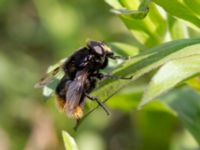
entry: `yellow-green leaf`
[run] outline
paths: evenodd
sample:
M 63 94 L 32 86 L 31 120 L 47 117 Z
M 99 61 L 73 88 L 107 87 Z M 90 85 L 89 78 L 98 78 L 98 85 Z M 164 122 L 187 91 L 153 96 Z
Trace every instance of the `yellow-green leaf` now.
M 173 110 L 177 113 L 180 120 L 183 124 L 190 132 L 199 144 L 200 144 L 200 103 L 200 95 L 194 91 L 190 88 L 186 87 L 184 87 L 174 90 L 168 94 L 166 96 L 162 97 L 163 101 L 170 105 Z
M 63 140 L 64 140 L 65 149 L 68 150 L 79 150 L 77 145 L 73 137 L 66 132 L 67 131 L 62 131 Z
M 164 11 L 166 11 L 173 16 L 175 16 L 182 19 L 187 21 L 191 23 L 197 27 L 200 28 L 200 17 L 193 12 L 189 7 L 179 0 L 153 0 L 153 2 L 154 2 L 160 6 L 166 10 Z M 189 2 L 192 3 L 193 3 L 193 1 L 193 0 Z
M 197 74 L 200 73 L 200 66 L 199 68 L 200 60 L 200 56 L 198 53 L 197 55 L 193 55 L 186 57 L 181 58 L 173 60 L 170 61 L 163 65 L 159 70 L 154 76 L 148 86 L 146 91 L 145 92 L 141 102 L 139 106 L 140 107 L 144 105 L 154 99 L 161 94 L 169 90 L 174 87 L 179 83 L 184 80 Z M 200 50 L 200 46 L 196 48 L 198 48 L 199 52 Z

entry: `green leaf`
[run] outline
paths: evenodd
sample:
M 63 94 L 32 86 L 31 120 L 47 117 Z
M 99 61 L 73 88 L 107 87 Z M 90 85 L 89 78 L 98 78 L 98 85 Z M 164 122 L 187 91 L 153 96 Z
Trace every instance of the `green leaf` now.
M 115 80 L 107 79 L 100 82 L 93 94 L 99 97 L 101 100 L 106 101 L 115 94 L 121 89 L 128 84 L 137 79 L 143 75 L 157 68 L 163 64 L 171 60 L 175 59 L 192 55 L 200 54 L 200 52 L 199 48 L 200 44 L 196 43 L 200 43 L 200 39 L 199 38 L 197 39 L 187 39 L 174 41 L 166 43 L 148 50 L 149 51 L 142 52 L 137 56 L 132 58 L 129 60 L 124 62 L 123 64 L 113 71 L 113 74 L 121 76 L 128 76 L 132 75 L 133 76 L 132 80 Z M 90 103 L 92 109 L 94 107 L 94 103 Z
M 174 60 L 172 60 L 163 65 L 159 70 L 154 76 L 148 86 L 146 91 L 145 92 L 139 107 L 141 107 L 154 99 L 161 94 L 169 90 L 174 87 L 179 83 L 184 80 L 197 74 L 200 73 L 200 66 L 199 68 L 200 60 L 200 55 L 192 55 L 190 56 L 181 58 Z M 196 45 L 198 46 L 194 46 L 200 51 L 200 44 Z
M 123 0 L 116 4 L 116 3 L 111 0 L 106 0 L 106 2 L 114 8 L 114 12 L 117 13 L 122 20 L 128 28 L 133 34 L 137 40 L 143 44 L 148 47 L 151 47 L 158 44 L 162 42 L 165 36 L 166 30 L 167 25 L 164 18 L 162 17 L 157 8 L 155 5 L 148 0 L 145 0 L 141 2 L 137 0 L 132 1 L 124 0 Z M 121 3 L 121 7 L 119 6 Z
M 192 0 L 192 3 L 191 0 L 183 0 L 186 5 L 195 13 L 196 13 L 196 16 L 197 14 L 200 18 L 200 8 L 199 10 L 200 6 L 200 1 L 198 0 Z
M 198 16 L 186 5 L 179 0 L 153 0 L 153 2 L 154 2 L 160 6 L 166 11 L 173 16 L 175 16 L 182 19 L 187 21 L 191 23 L 197 27 L 200 28 L 200 20 L 199 16 Z M 190 1 L 190 3 L 194 3 L 192 2 Z
M 110 108 L 118 109 L 125 112 L 130 112 L 130 110 L 135 110 L 137 107 L 140 101 L 142 94 L 142 92 L 136 92 L 132 91 L 134 92 L 125 93 L 121 93 L 113 96 L 107 103 L 107 104 L 109 107 Z M 167 105 L 159 100 L 158 100 L 144 106 L 143 110 L 151 110 L 163 112 L 167 112 L 175 116 L 176 116 L 176 112 L 173 110 Z
M 195 77 L 191 79 L 186 81 L 187 84 L 194 89 L 199 92 L 200 92 L 200 75 L 199 77 Z
M 151 1 L 152 0 L 143 0 L 140 4 L 138 8 L 138 10 L 131 10 L 124 8 L 118 9 L 114 9 L 111 11 L 117 14 L 126 15 L 130 16 L 135 19 L 144 19 L 142 18 L 146 17 L 147 14 L 149 10 L 149 5 Z M 129 8 L 129 4 L 128 6 L 126 2 L 125 6 L 126 4 L 127 8 Z M 122 2 L 121 2 L 122 4 L 124 3 Z
M 163 101 L 169 104 L 173 110 L 174 109 L 177 113 L 179 118 L 183 124 L 190 132 L 199 144 L 200 144 L 200 103 L 200 95 L 191 89 L 187 87 L 182 87 L 184 88 L 181 88 L 174 90 L 168 94 L 164 97 L 162 97 Z
M 171 39 L 175 40 L 179 39 L 188 38 L 188 32 L 186 27 L 184 23 L 183 25 L 182 21 L 181 23 L 180 20 L 176 19 L 170 15 L 168 15 L 168 21 L 169 31 L 171 38 Z
M 64 140 L 65 149 L 68 150 L 79 150 L 77 145 L 73 137 L 69 135 L 66 131 L 62 131 L 63 140 Z
M 110 45 L 113 51 L 119 54 L 119 55 L 126 56 L 134 56 L 138 54 L 139 52 L 139 48 L 135 46 L 123 43 L 116 42 L 112 42 L 111 44 L 110 42 Z
M 105 2 L 116 9 L 122 8 L 122 7 L 121 3 L 117 0 L 105 0 Z
M 144 10 L 146 11 L 134 10 L 129 10 L 124 8 L 122 9 L 112 9 L 112 12 L 119 15 L 125 15 L 126 17 L 126 15 L 130 16 L 135 19 L 142 19 L 147 15 L 148 11 L 148 9 Z
M 108 106 L 115 109 L 120 109 L 122 111 L 129 112 L 129 111 L 134 109 L 137 108 L 138 105 L 142 95 L 142 92 L 138 92 L 132 91 L 134 92 L 129 93 L 131 92 L 126 93 L 122 93 L 115 95 L 110 99 L 109 100 L 107 103 Z

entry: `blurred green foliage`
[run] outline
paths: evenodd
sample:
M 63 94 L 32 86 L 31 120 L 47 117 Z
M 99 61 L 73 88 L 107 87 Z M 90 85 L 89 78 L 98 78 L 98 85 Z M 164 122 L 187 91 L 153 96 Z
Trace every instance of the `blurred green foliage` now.
M 78 0 L 35 0 L 31 1 L 19 0 L 1 0 L 0 5 L 0 97 L 0 149 L 7 150 L 36 150 L 51 150 L 64 149 L 61 131 L 66 130 L 73 136 L 80 150 L 134 150 L 161 150 L 197 149 L 200 142 L 200 128 L 199 124 L 200 112 L 199 91 L 200 87 L 199 72 L 200 32 L 200 4 L 198 0 L 191 1 L 187 0 L 107 0 L 103 1 L 93 0 L 82 1 Z M 132 56 L 129 60 L 121 64 L 115 61 L 111 62 L 107 70 L 120 75 L 134 75 L 132 82 L 107 80 L 100 82 L 98 88 L 93 92 L 105 101 L 108 96 L 112 96 L 106 103 L 112 110 L 112 116 L 107 116 L 100 108 L 92 113 L 81 123 L 77 132 L 72 131 L 76 121 L 70 120 L 63 114 L 58 112 L 55 107 L 53 97 L 48 101 L 42 96 L 42 92 L 32 87 L 50 65 L 67 56 L 77 49 L 85 44 L 86 39 L 93 39 L 107 41 L 116 53 L 127 56 Z M 88 101 L 87 108 L 95 108 L 94 102 Z M 137 109 L 141 99 L 144 106 L 139 110 Z M 168 92 L 171 88 L 175 89 Z

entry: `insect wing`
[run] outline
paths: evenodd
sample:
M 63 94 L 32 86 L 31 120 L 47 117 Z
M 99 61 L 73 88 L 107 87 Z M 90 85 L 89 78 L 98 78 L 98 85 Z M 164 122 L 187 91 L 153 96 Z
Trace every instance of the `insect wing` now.
M 87 74 L 88 76 L 87 72 L 83 71 L 81 71 L 79 75 L 79 73 L 76 74 L 78 74 L 75 79 L 71 82 L 68 88 L 68 90 L 66 94 L 66 102 L 67 108 L 68 110 L 72 110 L 79 105 L 80 105 L 81 101 L 83 97 L 82 97 L 84 93 L 85 88 L 87 81 Z
M 54 65 L 49 67 L 47 73 L 36 83 L 34 87 L 37 88 L 41 88 L 47 85 L 53 81 L 53 80 L 57 79 L 61 79 L 63 76 L 62 70 L 64 62 L 66 61 L 66 57 L 65 59 L 62 59 L 61 61 Z

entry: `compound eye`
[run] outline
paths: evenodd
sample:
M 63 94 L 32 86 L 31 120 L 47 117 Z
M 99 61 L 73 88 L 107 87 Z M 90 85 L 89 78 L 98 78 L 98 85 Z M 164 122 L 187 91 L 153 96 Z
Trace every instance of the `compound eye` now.
M 102 55 L 103 55 L 103 51 L 101 47 L 99 46 L 94 46 L 93 48 L 97 54 Z

